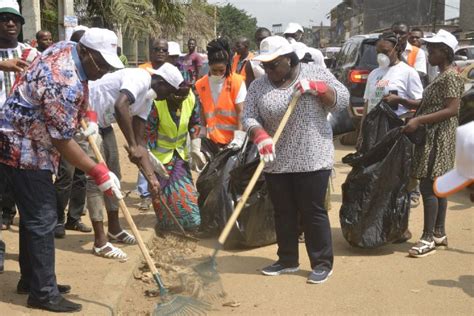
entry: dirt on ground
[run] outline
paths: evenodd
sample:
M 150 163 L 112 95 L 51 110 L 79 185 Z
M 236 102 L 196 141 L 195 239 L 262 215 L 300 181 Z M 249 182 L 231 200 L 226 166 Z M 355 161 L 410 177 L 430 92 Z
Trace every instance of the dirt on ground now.
M 260 269 L 276 261 L 277 248 L 275 244 L 260 248 L 220 251 L 217 260 L 217 269 L 220 282 L 203 282 L 193 267 L 209 259 L 215 244 L 215 239 L 193 242 L 174 235 L 155 235 L 154 228 L 156 217 L 153 211 L 142 212 L 137 209 L 140 198 L 133 194 L 125 199 L 143 238 L 148 241 L 157 267 L 171 293 L 193 298 L 199 301 L 207 300 L 212 304 L 210 315 L 346 315 L 400 314 L 421 315 L 474 315 L 474 244 L 473 223 L 474 207 L 464 192 L 455 195 L 449 199 L 446 229 L 450 247 L 425 258 L 415 259 L 407 257 L 407 251 L 421 235 L 423 223 L 423 205 L 411 210 L 409 226 L 414 238 L 403 244 L 389 244 L 376 249 L 358 249 L 350 246 L 343 238 L 339 222 L 339 211 L 341 204 L 341 186 L 350 170 L 348 166 L 341 163 L 341 157 L 353 151 L 352 147 L 342 146 L 336 143 L 334 190 L 331 195 L 332 208 L 329 212 L 334 250 L 334 273 L 326 283 L 312 286 L 306 283 L 310 268 L 304 244 L 299 244 L 300 270 L 295 274 L 270 277 L 261 275 Z M 93 234 L 67 231 L 66 239 L 56 240 L 56 272 L 59 283 L 73 285 L 72 293 L 66 297 L 83 305 L 83 311 L 76 315 L 150 315 L 162 298 L 155 296 L 157 287 L 136 245 L 117 245 L 131 256 L 126 263 L 97 257 L 91 254 Z M 28 309 L 26 305 L 26 296 L 15 294 L 15 288 L 19 277 L 18 260 L 18 217 L 14 226 L 3 234 L 7 244 L 7 254 L 4 273 L 0 275 L 0 315 L 51 315 L 46 312 Z M 121 158 L 123 190 L 128 191 L 135 189 L 137 168 L 128 162 L 121 133 L 117 132 Z M 88 216 L 84 216 L 83 221 L 89 225 Z M 123 228 L 128 227 L 122 218 Z
M 153 252 L 159 271 L 163 273 L 165 284 L 179 294 L 192 296 L 202 300 L 222 290 L 227 295 L 213 301 L 209 314 L 224 315 L 313 315 L 317 314 L 336 315 L 357 314 L 474 315 L 474 277 L 473 206 L 464 192 L 450 198 L 448 210 L 447 225 L 450 247 L 425 258 L 408 258 L 407 253 L 421 235 L 423 223 L 423 205 L 411 210 L 409 226 L 414 238 L 403 244 L 389 244 L 376 249 L 358 249 L 350 246 L 343 238 L 339 222 L 339 211 L 341 204 L 341 186 L 351 168 L 341 163 L 341 158 L 354 149 L 336 144 L 336 175 L 333 181 L 334 190 L 331 195 L 332 207 L 329 213 L 331 222 L 335 259 L 333 276 L 324 284 L 312 285 L 305 283 L 310 270 L 304 244 L 300 244 L 300 271 L 294 274 L 271 277 L 261 275 L 260 269 L 276 261 L 276 244 L 259 248 L 220 252 L 216 263 L 222 287 L 207 289 L 201 284 L 192 267 L 208 258 L 215 244 L 215 240 L 202 240 L 197 245 L 172 237 L 157 237 L 153 243 Z M 120 315 L 149 315 L 160 301 L 160 297 L 147 297 L 148 292 L 157 289 L 147 269 L 142 266 L 138 268 L 124 293 L 118 311 Z

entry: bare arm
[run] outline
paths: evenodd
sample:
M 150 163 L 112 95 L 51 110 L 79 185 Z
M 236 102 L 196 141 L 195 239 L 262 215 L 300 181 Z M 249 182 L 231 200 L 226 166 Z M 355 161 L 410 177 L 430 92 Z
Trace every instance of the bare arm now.
M 460 98 L 445 98 L 445 108 L 439 111 L 432 113 L 415 117 L 410 120 L 406 125 L 403 130 L 403 131 L 407 133 L 411 133 L 415 131 L 420 125 L 425 124 L 431 124 L 443 121 L 457 115 L 460 103 Z
M 421 103 L 421 100 L 415 100 L 404 98 L 401 97 L 394 94 L 389 94 L 383 97 L 383 101 L 386 102 L 391 105 L 396 105 L 400 104 L 404 106 L 409 109 L 417 109 Z
M 53 144 L 64 158 L 73 165 L 86 173 L 87 173 L 97 164 L 93 160 L 89 158 L 89 157 L 73 139 L 69 139 L 61 140 L 52 138 L 52 142 Z
M 128 97 L 125 93 L 120 93 L 114 105 L 115 109 L 115 114 L 117 122 L 120 128 L 126 139 L 127 143 L 131 147 L 135 147 L 138 145 L 136 141 L 132 124 L 132 118 L 129 109 L 131 105 Z
M 247 62 L 245 66 L 246 77 L 245 82 L 245 83 L 247 87 L 248 88 L 252 82 L 253 80 L 254 82 L 255 78 L 252 67 L 250 62 Z
M 6 60 L 0 61 L 0 70 L 10 72 L 18 72 L 22 71 L 28 67 L 28 63 L 20 59 L 8 59 L 10 60 Z
M 241 103 L 237 103 L 235 106 L 238 118 L 238 130 L 243 130 L 242 122 L 242 118 L 243 114 L 244 103 L 243 102 Z
M 460 104 L 460 98 L 446 98 L 445 101 L 445 108 L 439 111 L 430 114 L 424 115 L 417 117 L 421 125 L 422 124 L 430 124 L 440 122 L 445 120 L 453 116 L 457 115 Z

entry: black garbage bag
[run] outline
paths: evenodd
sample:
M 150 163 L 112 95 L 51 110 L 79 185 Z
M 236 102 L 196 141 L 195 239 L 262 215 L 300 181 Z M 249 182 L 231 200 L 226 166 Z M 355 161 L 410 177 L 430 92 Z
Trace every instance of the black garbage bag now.
M 374 146 L 364 154 L 352 154 L 344 157 L 343 162 L 350 164 L 353 168 L 347 177 L 345 182 L 342 186 L 342 204 L 339 216 L 344 238 L 353 246 L 365 248 L 374 248 L 397 239 L 407 230 L 410 205 L 409 191 L 408 187 L 410 175 L 412 144 L 408 138 L 401 132 L 401 128 L 395 128 L 390 131 Z
M 274 243 L 276 242 L 276 238 L 273 206 L 268 193 L 265 180 L 263 175 L 261 175 L 250 195 L 229 236 L 228 240 L 224 246 L 228 249 L 238 247 L 258 247 Z M 258 166 L 260 159 L 257 147 L 253 144 L 249 144 L 241 150 L 238 156 L 237 164 L 230 173 L 229 192 L 230 190 L 235 206 L 239 202 L 245 189 Z
M 232 213 L 233 207 L 233 203 L 232 198 L 228 190 L 228 185 L 230 177 L 230 173 L 237 161 L 237 151 L 231 148 L 226 148 L 212 155 L 213 156 L 199 176 L 196 183 L 196 187 L 199 194 L 198 199 L 198 205 L 200 209 L 201 221 L 200 230 L 208 232 L 212 236 L 217 236 L 225 224 L 228 214 Z
M 362 136 L 362 141 L 358 151 L 360 153 L 365 153 L 373 147 L 377 143 L 391 130 L 404 125 L 404 121 L 396 115 L 387 103 L 380 101 L 376 106 L 376 107 L 369 112 L 364 120 L 361 130 Z
M 221 232 L 227 222 L 257 167 L 259 160 L 257 146 L 247 142 L 240 150 L 226 148 L 214 154 L 210 162 L 201 173 L 197 181 L 196 186 L 199 193 L 198 203 L 200 208 L 201 218 L 201 229 L 211 233 L 216 236 Z M 261 176 L 246 203 L 224 246 L 227 249 L 239 247 L 256 247 L 274 243 L 276 239 L 274 226 L 273 209 L 266 187 L 264 177 Z
M 343 109 L 343 110 L 336 112 L 328 114 L 327 119 L 331 126 L 334 138 L 336 136 L 345 134 L 356 130 L 354 124 L 354 122 L 349 112 L 349 109 Z

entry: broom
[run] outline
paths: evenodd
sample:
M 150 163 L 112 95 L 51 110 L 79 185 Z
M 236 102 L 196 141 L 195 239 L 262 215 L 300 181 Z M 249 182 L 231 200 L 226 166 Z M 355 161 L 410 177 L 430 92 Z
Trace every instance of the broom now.
M 211 308 L 210 304 L 202 302 L 190 297 L 178 295 L 172 296 L 166 288 L 162 280 L 153 260 L 150 255 L 147 247 L 143 241 L 132 217 L 122 197 L 118 199 L 120 208 L 136 239 L 140 249 L 159 289 L 160 296 L 163 301 L 162 303 L 157 304 L 153 312 L 153 315 L 186 315 L 205 314 L 205 312 Z M 88 141 L 99 163 L 101 162 L 105 162 L 100 151 L 95 142 L 93 137 L 89 135 Z M 85 121 L 81 119 L 81 125 L 85 130 L 87 126 Z
M 246 202 L 251 193 L 263 170 L 264 166 L 264 163 L 261 159 L 241 198 L 227 222 L 219 237 L 210 259 L 195 266 L 194 269 L 201 277 L 205 283 L 216 282 L 220 280 L 216 267 L 216 258 L 218 251 L 222 249 L 230 233 L 233 226 L 245 205 Z M 301 95 L 300 91 L 295 91 L 289 105 L 273 137 L 274 144 L 276 144 L 282 133 Z

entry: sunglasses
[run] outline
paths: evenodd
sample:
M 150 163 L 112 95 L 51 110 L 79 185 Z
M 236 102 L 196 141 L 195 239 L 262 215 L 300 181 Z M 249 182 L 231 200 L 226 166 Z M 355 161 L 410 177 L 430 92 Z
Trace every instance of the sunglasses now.
M 281 63 L 283 59 L 281 58 L 277 58 L 276 60 L 269 62 L 263 62 L 261 63 L 261 67 L 265 69 L 272 70 L 276 69 Z
M 168 49 L 166 48 L 157 47 L 153 47 L 153 51 L 156 52 L 162 52 L 167 53 L 168 51 Z
M 11 14 L 0 14 L 0 23 L 7 23 L 11 21 L 12 21 L 16 24 L 20 24 L 22 23 L 22 19 L 18 16 Z

